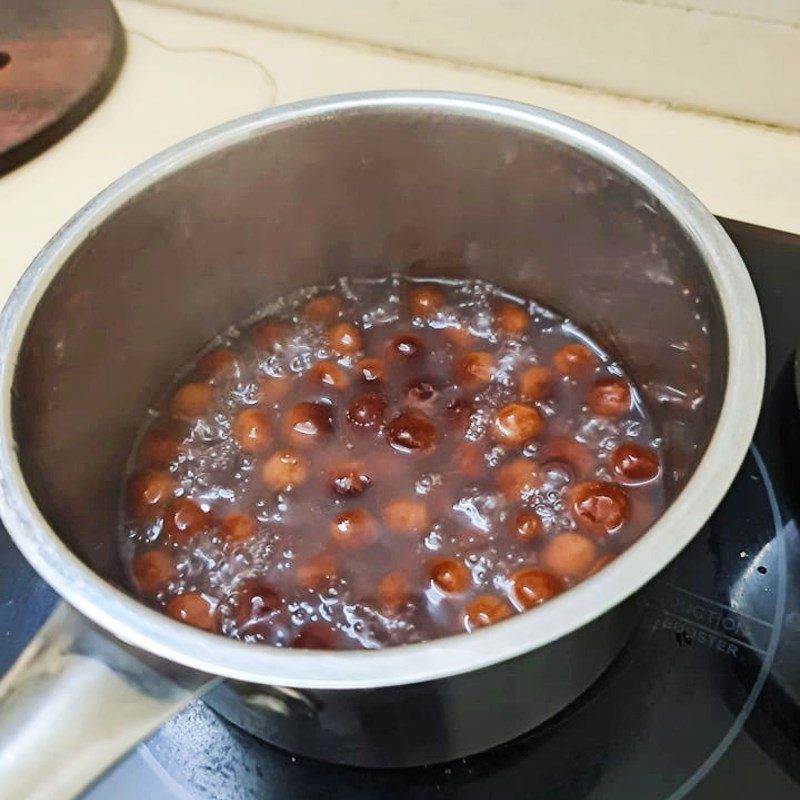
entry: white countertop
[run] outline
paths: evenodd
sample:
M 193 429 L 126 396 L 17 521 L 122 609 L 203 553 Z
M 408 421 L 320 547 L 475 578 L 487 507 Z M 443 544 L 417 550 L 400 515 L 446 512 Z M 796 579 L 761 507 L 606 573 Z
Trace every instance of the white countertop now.
M 128 35 L 128 55 L 120 76 L 105 101 L 70 134 L 35 160 L 0 178 L 0 297 L 4 298 L 40 247 L 75 211 L 101 189 L 138 162 L 186 136 L 229 119 L 276 104 L 333 93 L 373 89 L 414 88 L 465 91 L 505 97 L 557 110 L 603 129 L 634 145 L 671 171 L 717 214 L 800 233 L 800 131 L 769 128 L 516 76 L 324 38 L 213 18 L 128 0 L 116 3 Z

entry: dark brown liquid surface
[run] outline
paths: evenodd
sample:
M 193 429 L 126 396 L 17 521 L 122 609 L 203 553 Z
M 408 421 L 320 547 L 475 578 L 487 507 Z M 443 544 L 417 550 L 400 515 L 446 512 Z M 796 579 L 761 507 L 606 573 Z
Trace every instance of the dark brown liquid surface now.
M 659 438 L 624 370 L 573 324 L 532 302 L 510 298 L 483 282 L 418 283 L 393 278 L 375 282 L 343 280 L 339 286 L 300 291 L 272 306 L 265 318 L 226 331 L 179 379 L 149 416 L 132 459 L 122 510 L 122 549 L 135 588 L 154 606 L 183 621 L 233 637 L 280 646 L 374 648 L 441 637 L 495 622 L 543 602 L 592 574 L 639 537 L 664 508 Z

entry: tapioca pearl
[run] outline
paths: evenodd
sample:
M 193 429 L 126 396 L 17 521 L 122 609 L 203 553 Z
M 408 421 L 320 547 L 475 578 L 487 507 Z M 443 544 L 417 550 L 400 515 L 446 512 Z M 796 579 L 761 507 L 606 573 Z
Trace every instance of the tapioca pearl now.
M 485 450 L 480 444 L 469 442 L 461 442 L 454 451 L 452 462 L 456 473 L 468 479 L 473 480 L 480 477 L 486 469 Z
M 518 571 L 511 576 L 510 596 L 515 606 L 520 610 L 531 609 L 551 599 L 562 592 L 565 588 L 560 578 L 553 574 L 544 570 L 536 568 L 529 568 Z
M 141 467 L 167 467 L 178 460 L 182 449 L 182 444 L 177 425 L 172 425 L 161 423 L 150 427 L 141 438 L 137 453 L 137 461 Z
M 235 417 L 232 428 L 233 437 L 239 446 L 244 452 L 253 454 L 264 452 L 269 446 L 272 438 L 271 433 L 271 426 L 268 418 L 261 410 L 250 408 L 242 411 Z
M 253 537 L 257 532 L 258 528 L 256 520 L 250 515 L 242 513 L 234 513 L 226 516 L 222 519 L 220 526 L 220 532 L 222 537 L 226 540 L 232 542 L 240 542 L 245 541 Z
M 544 531 L 542 520 L 535 512 L 529 511 L 521 511 L 516 514 L 513 519 L 513 529 L 514 535 L 519 541 L 530 542 L 539 538 L 543 535 Z
M 660 470 L 658 454 L 651 449 L 643 447 L 634 443 L 623 443 L 615 449 L 611 457 L 611 464 L 614 475 L 620 482 L 630 484 L 638 484 L 650 482 L 658 477 Z
M 333 324 L 327 331 L 327 345 L 334 352 L 344 356 L 350 356 L 360 352 L 362 345 L 362 340 L 360 332 L 355 326 L 350 323 L 344 322 Z
M 585 577 L 590 577 L 596 574 L 606 567 L 609 564 L 615 560 L 616 556 L 617 555 L 608 553 L 597 558 L 587 572 Z
M 451 558 L 443 558 L 432 561 L 428 567 L 428 573 L 431 585 L 444 594 L 460 593 L 466 590 L 470 583 L 471 575 L 469 571 L 463 563 Z
M 127 491 L 128 507 L 131 516 L 138 521 L 152 521 L 158 516 L 172 499 L 176 488 L 175 482 L 169 473 L 163 470 L 147 469 L 135 475 L 129 483 Z
M 174 619 L 196 628 L 207 631 L 213 631 L 217 629 L 218 619 L 216 603 L 201 594 L 193 592 L 189 592 L 174 597 L 169 600 L 165 607 L 166 614 Z
M 521 445 L 529 439 L 536 437 L 542 431 L 543 425 L 540 414 L 535 407 L 521 403 L 509 403 L 497 411 L 492 426 L 492 436 L 499 442 L 511 445 Z
M 333 429 L 332 414 L 331 407 L 327 404 L 315 402 L 300 402 L 291 407 L 284 416 L 283 433 L 286 440 L 295 445 L 302 447 L 309 447 L 319 444 L 320 440 L 331 433 Z
M 305 318 L 315 322 L 320 322 L 331 323 L 338 317 L 341 309 L 341 299 L 334 295 L 320 295 L 309 300 L 305 305 L 303 312 Z
M 631 409 L 631 392 L 629 384 L 620 378 L 608 377 L 595 382 L 590 390 L 587 401 L 590 410 L 593 414 L 612 417 L 623 415 Z
M 401 413 L 389 422 L 387 428 L 387 441 L 396 451 L 404 453 L 424 453 L 432 451 L 436 446 L 438 434 L 435 424 L 425 415 L 417 411 Z
M 386 347 L 386 359 L 395 363 L 410 362 L 421 359 L 425 354 L 425 349 L 424 344 L 421 338 L 414 334 L 401 334 L 390 340 Z
M 578 527 L 592 533 L 600 539 L 620 529 L 626 521 L 629 513 L 629 502 L 625 491 L 615 483 L 599 482 L 584 482 L 576 485 L 569 490 L 567 498 L 572 516 Z
M 326 650 L 336 648 L 339 637 L 330 627 L 318 622 L 309 622 L 301 628 L 293 640 L 291 646 L 297 649 Z
M 588 477 L 592 472 L 596 460 L 587 446 L 575 440 L 562 437 L 556 437 L 542 444 L 541 449 L 541 458 L 545 466 L 552 463 L 566 465 L 574 477 L 579 479 Z
M 521 458 L 514 458 L 498 467 L 496 471 L 496 486 L 505 499 L 510 502 L 517 502 L 531 496 L 542 484 L 542 476 L 541 469 L 537 463 L 529 459 Z
M 349 376 L 345 370 L 334 361 L 327 360 L 323 360 L 315 363 L 310 369 L 307 374 L 310 381 L 315 385 L 335 390 L 339 392 L 344 391 L 348 386 L 350 382 Z
M 419 536 L 426 532 L 430 524 L 430 519 L 427 507 L 424 502 L 405 498 L 395 498 L 385 504 L 381 513 L 383 523 L 391 532 Z
M 256 393 L 256 397 L 259 402 L 269 404 L 274 403 L 280 400 L 288 393 L 292 386 L 292 381 L 285 375 L 271 375 L 260 377 L 257 382 Z
M 359 495 L 369 488 L 372 482 L 371 478 L 362 462 L 354 461 L 337 464 L 328 474 L 328 483 L 333 493 L 340 496 L 351 497 Z
M 272 631 L 276 616 L 280 613 L 283 607 L 283 601 L 277 589 L 264 578 L 258 577 L 247 580 L 238 592 L 232 615 L 240 635 L 255 636 L 268 636 Z
M 339 514 L 333 521 L 330 528 L 331 541 L 339 547 L 347 549 L 358 549 L 373 543 L 377 537 L 375 521 L 370 513 L 363 509 L 350 509 Z
M 289 491 L 305 483 L 308 478 L 309 471 L 306 461 L 301 455 L 289 450 L 279 450 L 267 459 L 261 467 L 261 477 L 264 484 L 274 491 Z
M 466 433 L 470 426 L 470 422 L 475 409 L 475 405 L 474 401 L 466 397 L 461 396 L 456 398 L 448 404 L 444 412 L 444 417 L 447 423 L 458 430 Z
M 313 591 L 319 591 L 327 586 L 338 577 L 339 569 L 339 562 L 333 555 L 324 553 L 313 557 L 306 561 L 297 565 L 295 572 L 295 580 L 300 587 Z
M 240 375 L 242 366 L 238 356 L 232 349 L 221 347 L 212 350 L 201 357 L 196 366 L 195 374 L 204 381 L 215 383 L 229 380 Z
M 185 542 L 209 530 L 213 524 L 214 518 L 212 514 L 201 506 L 198 502 L 187 497 L 179 497 L 172 501 L 164 512 L 163 534 L 171 540 L 177 542 Z
M 254 324 L 250 331 L 250 337 L 257 348 L 263 351 L 280 353 L 284 350 L 286 343 L 290 337 L 292 329 L 289 323 L 283 320 L 267 319 Z
M 409 313 L 413 316 L 424 317 L 428 317 L 432 316 L 441 309 L 444 303 L 444 294 L 437 288 L 430 285 L 424 285 L 412 288 L 409 293 L 408 302 Z
M 183 385 L 174 393 L 170 401 L 170 411 L 174 418 L 192 422 L 205 415 L 209 412 L 213 399 L 213 391 L 211 385 L 205 382 L 192 382 Z
M 429 377 L 423 377 L 412 380 L 408 385 L 405 396 L 405 404 L 410 407 L 415 408 L 425 413 L 432 413 L 440 394 L 440 387 L 439 383 L 435 378 Z
M 445 327 L 441 329 L 441 333 L 453 349 L 457 351 L 471 350 L 475 343 L 475 339 L 466 327 L 459 324 Z
M 382 425 L 387 405 L 386 399 L 382 395 L 375 393 L 368 393 L 355 398 L 350 404 L 347 411 L 347 419 L 355 428 L 370 429 L 378 428 Z
M 385 363 L 382 359 L 374 358 L 364 358 L 355 365 L 356 372 L 361 376 L 362 380 L 368 383 L 382 383 L 386 377 L 386 370 Z
M 153 549 L 136 554 L 132 563 L 133 582 L 137 591 L 143 594 L 152 596 L 167 588 L 168 584 L 177 576 L 177 571 L 172 557 L 164 551 L 159 549 Z
M 465 611 L 463 622 L 467 632 L 471 632 L 507 619 L 512 613 L 511 607 L 503 600 L 493 595 L 480 595 L 469 603 Z
M 542 551 L 541 557 L 542 565 L 561 578 L 576 579 L 583 577 L 589 570 L 595 561 L 597 552 L 597 546 L 594 541 L 579 533 L 568 531 L 557 535 L 548 542 Z
M 561 375 L 573 379 L 587 377 L 593 373 L 597 365 L 597 358 L 587 346 L 575 343 L 566 345 L 557 351 L 553 357 L 553 364 L 556 370 Z
M 398 613 L 409 601 L 410 584 L 406 575 L 399 571 L 392 571 L 382 576 L 377 585 L 376 592 L 376 597 L 379 608 L 383 614 L 393 615 Z
M 552 371 L 546 367 L 540 366 L 531 366 L 524 370 L 520 377 L 519 382 L 520 395 L 523 400 L 531 402 L 548 398 L 552 394 L 553 388 L 554 376 Z
M 501 331 L 507 335 L 514 336 L 519 336 L 525 333 L 529 329 L 531 322 L 530 316 L 525 309 L 515 303 L 503 301 L 496 304 L 494 308 L 494 319 L 496 327 Z
M 454 380 L 461 386 L 468 389 L 476 389 L 490 382 L 495 374 L 497 367 L 495 359 L 490 353 L 479 351 L 471 351 L 460 356 L 456 359 L 453 375 Z

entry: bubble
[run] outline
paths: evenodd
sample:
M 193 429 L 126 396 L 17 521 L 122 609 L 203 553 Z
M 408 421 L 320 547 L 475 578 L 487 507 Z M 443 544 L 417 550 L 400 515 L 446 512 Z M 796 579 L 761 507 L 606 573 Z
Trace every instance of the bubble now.
M 417 480 L 415 484 L 415 492 L 420 495 L 425 496 L 429 494 L 434 489 L 442 485 L 443 481 L 443 477 L 441 473 L 423 473 Z
M 523 455 L 528 458 L 534 459 L 538 458 L 540 451 L 539 445 L 535 441 L 531 441 L 524 446 L 522 450 Z
M 423 542 L 426 549 L 434 552 L 440 550 L 443 542 L 440 527 L 435 526 L 424 538 Z
M 462 516 L 468 525 L 488 535 L 492 530 L 494 520 L 501 507 L 501 501 L 497 494 L 486 492 L 475 491 L 461 498 L 453 505 L 453 510 L 457 516 Z

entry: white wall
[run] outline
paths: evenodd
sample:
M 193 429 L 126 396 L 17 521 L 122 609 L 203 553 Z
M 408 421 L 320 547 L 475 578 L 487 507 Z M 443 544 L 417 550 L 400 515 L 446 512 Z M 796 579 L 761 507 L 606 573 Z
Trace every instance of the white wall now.
M 642 2 L 653 5 L 659 5 L 712 12 L 759 20 L 768 20 L 793 24 L 800 24 L 800 0 L 684 0 L 631 0 L 631 2 Z
M 167 5 L 178 5 L 203 11 L 460 61 L 739 118 L 800 129 L 800 0 L 360 0 L 152 0 Z

